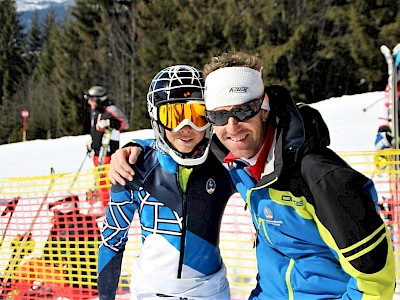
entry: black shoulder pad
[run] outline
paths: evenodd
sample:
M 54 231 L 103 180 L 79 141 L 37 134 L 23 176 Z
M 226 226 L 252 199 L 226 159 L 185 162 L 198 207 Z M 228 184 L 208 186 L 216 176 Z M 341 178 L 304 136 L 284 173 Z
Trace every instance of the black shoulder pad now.
M 306 104 L 302 103 L 296 103 L 299 111 L 302 117 L 305 132 L 304 153 L 308 152 L 308 150 L 329 146 L 330 140 L 329 130 L 319 111 Z

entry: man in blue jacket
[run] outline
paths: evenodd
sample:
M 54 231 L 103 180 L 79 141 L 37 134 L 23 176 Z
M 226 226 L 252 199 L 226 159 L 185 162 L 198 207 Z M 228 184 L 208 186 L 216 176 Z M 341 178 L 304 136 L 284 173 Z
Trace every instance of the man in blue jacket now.
M 249 299 L 392 299 L 395 285 L 395 266 L 390 235 L 387 228 L 377 212 L 377 195 L 371 180 L 348 166 L 343 160 L 327 147 L 329 141 L 328 132 L 324 135 L 323 126 L 319 127 L 316 133 L 311 132 L 318 120 L 310 122 L 304 108 L 297 109 L 290 95 L 280 87 L 264 87 L 261 71 L 261 61 L 255 56 L 240 52 L 224 54 L 214 58 L 204 67 L 206 114 L 218 138 L 230 152 L 224 161 L 230 165 L 232 178 L 250 210 L 257 233 L 258 282 Z

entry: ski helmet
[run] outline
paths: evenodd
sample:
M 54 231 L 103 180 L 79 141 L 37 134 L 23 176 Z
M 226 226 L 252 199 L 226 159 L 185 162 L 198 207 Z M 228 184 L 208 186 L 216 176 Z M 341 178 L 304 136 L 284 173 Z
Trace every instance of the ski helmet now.
M 169 154 L 178 164 L 185 166 L 191 166 L 203 163 L 207 157 L 211 141 L 212 129 L 205 117 L 204 86 L 204 81 L 200 71 L 190 66 L 184 65 L 177 65 L 165 68 L 156 75 L 151 82 L 147 96 L 147 107 L 158 148 L 162 151 Z M 175 149 L 165 136 L 165 130 L 169 130 L 174 132 L 179 130 L 187 124 L 198 131 L 205 131 L 205 135 L 201 142 L 189 153 L 182 153 Z M 193 112 L 181 112 L 176 119 L 175 114 L 167 109 L 167 103 L 170 107 L 174 104 L 190 104 L 190 110 Z M 172 121 L 170 117 L 174 117 Z
M 104 101 L 108 98 L 106 89 L 104 87 L 100 86 L 92 86 L 87 92 L 87 97 L 91 97 L 95 98 L 97 103 L 103 102 Z

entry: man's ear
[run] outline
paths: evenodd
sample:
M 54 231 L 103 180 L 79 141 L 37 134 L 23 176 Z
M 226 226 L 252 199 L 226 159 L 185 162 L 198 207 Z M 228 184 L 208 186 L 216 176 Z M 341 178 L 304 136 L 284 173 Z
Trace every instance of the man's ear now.
M 268 118 L 269 114 L 269 110 L 262 109 L 261 111 L 262 115 L 262 118 L 264 122 L 266 122 Z

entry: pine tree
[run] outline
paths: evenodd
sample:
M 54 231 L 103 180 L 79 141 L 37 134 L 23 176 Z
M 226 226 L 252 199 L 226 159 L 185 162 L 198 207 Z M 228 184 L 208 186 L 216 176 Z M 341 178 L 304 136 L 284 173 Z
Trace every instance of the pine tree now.
M 35 10 L 32 17 L 31 21 L 31 25 L 28 31 L 27 35 L 25 39 L 25 60 L 27 64 L 28 74 L 32 74 L 36 66 L 41 52 L 43 47 L 44 41 L 42 35 L 41 29 L 41 25 L 39 19 L 39 11 Z
M 14 0 L 7 0 L 5 1 L 0 1 L 0 87 L 0 110 L 1 114 L 0 123 L 0 144 L 14 141 L 18 141 L 16 133 L 20 133 L 20 128 L 17 123 L 21 120 L 19 112 L 20 104 L 21 99 L 16 98 L 18 90 L 23 89 L 23 80 L 26 73 L 26 67 L 23 58 L 23 40 L 24 36 L 22 27 L 19 23 L 19 16 L 17 12 Z
M 18 88 L 18 84 L 19 84 L 23 74 L 26 73 L 26 69 L 24 61 L 22 57 L 23 51 L 23 42 L 24 36 L 22 27 L 19 23 L 19 16 L 16 10 L 15 4 L 15 0 L 0 1 L 0 20 L 2 25 L 0 27 L 0 86 L 0 104 L 2 103 L 4 98 L 11 98 Z

